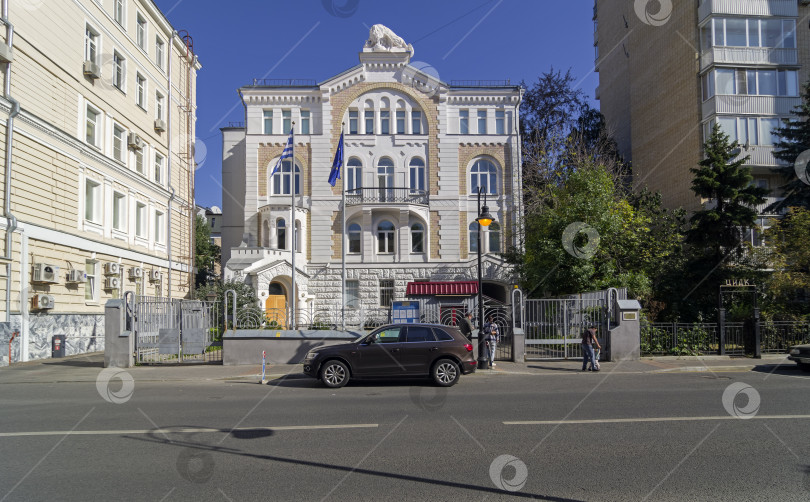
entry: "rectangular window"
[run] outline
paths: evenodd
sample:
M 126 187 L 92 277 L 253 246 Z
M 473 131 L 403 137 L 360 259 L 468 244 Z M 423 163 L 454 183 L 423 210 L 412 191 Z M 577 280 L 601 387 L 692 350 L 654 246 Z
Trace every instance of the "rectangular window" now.
M 394 280 L 384 279 L 380 281 L 380 307 L 389 307 L 392 305 L 394 297 Z
M 310 110 L 300 110 L 301 118 L 301 135 L 310 135 Z
M 164 118 L 164 106 L 165 100 L 164 96 L 160 93 L 156 91 L 156 99 L 155 103 L 156 107 L 156 119 L 163 120 Z
M 422 135 L 421 120 L 421 111 L 412 111 L 412 134 L 418 135 Z
M 112 225 L 114 230 L 126 232 L 126 199 L 125 195 L 114 191 L 113 196 L 113 212 Z
M 478 134 L 487 134 L 487 114 L 486 110 L 478 110 L 477 114 L 478 120 L 477 119 L 478 125 Z
M 136 43 L 141 49 L 146 50 L 146 20 L 142 18 L 140 14 L 137 15 L 136 36 Z
M 163 180 L 163 175 L 164 158 L 162 155 L 155 153 L 154 174 L 154 180 L 156 183 L 161 184 Z
M 135 171 L 142 175 L 145 175 L 144 169 L 143 156 L 143 150 L 134 150 L 135 162 Z
M 758 20 L 750 19 L 748 21 L 748 47 L 760 47 L 760 24 Z
M 268 135 L 273 133 L 273 110 L 263 110 L 263 134 Z
M 155 211 L 154 230 L 154 241 L 161 244 L 165 243 L 164 226 L 164 213 L 160 211 Z
M 118 52 L 114 52 L 113 57 L 113 86 L 120 90 L 125 92 L 124 82 L 125 74 L 125 60 Z
M 719 117 L 717 120 L 723 133 L 729 136 L 731 142 L 736 141 L 738 137 L 737 134 L 737 119 L 734 117 Z
M 124 25 L 124 0 L 114 0 L 114 18 L 117 23 L 123 27 Z
M 760 70 L 758 73 L 758 94 L 765 95 L 777 95 L 778 90 L 777 73 L 775 70 Z
M 359 128 L 359 114 L 357 110 L 349 110 L 349 134 L 358 134 Z
M 725 40 L 724 19 L 713 19 L 714 31 L 714 46 L 725 46 Z
M 390 134 L 390 110 L 381 110 L 380 114 L 381 124 L 381 134 L 386 135 Z
M 359 280 L 346 280 L 346 307 L 356 309 L 360 307 L 360 299 Z
M 147 231 L 146 223 L 147 225 L 146 205 L 141 202 L 136 203 L 135 220 L 135 226 L 136 236 L 142 238 L 147 238 Z
M 85 182 L 85 199 L 84 203 L 85 209 L 85 220 L 95 223 L 101 223 L 100 218 L 101 220 L 101 198 L 100 194 L 101 190 L 101 185 L 94 181 L 87 179 Z
M 155 46 L 155 63 L 159 68 L 163 69 L 164 53 L 165 49 L 165 45 L 163 41 L 158 37 L 156 37 Z
M 86 260 L 86 272 L 87 280 L 85 283 L 85 301 L 98 301 L 98 285 L 97 266 L 97 262 L 90 260 Z
M 459 134 L 469 134 L 469 110 L 459 110 Z
M 374 110 L 366 110 L 365 113 L 365 134 L 374 134 Z
M 743 47 L 747 45 L 747 37 L 746 20 L 742 18 L 730 18 L 725 20 L 726 22 L 726 45 L 729 46 Z
M 91 145 L 98 147 L 100 138 L 99 131 L 99 123 L 100 113 L 88 105 L 86 109 L 86 142 Z
M 136 104 L 140 107 L 145 109 L 146 107 L 145 97 L 146 91 L 146 79 L 142 75 L 138 74 L 136 76 Z
M 125 155 L 126 151 L 125 146 L 125 135 L 126 133 L 124 129 L 116 125 L 113 131 L 113 158 L 120 162 L 125 162 Z
M 779 118 L 762 118 L 760 121 L 760 131 L 761 145 L 771 146 L 774 145 L 778 138 L 774 131 L 775 129 L 779 127 Z
M 94 30 L 88 26 L 86 26 L 85 39 L 85 60 L 93 62 L 98 64 L 98 44 L 99 34 Z
M 291 110 L 282 110 L 282 134 L 289 134 L 292 128 Z
M 722 95 L 730 95 L 735 94 L 734 90 L 735 78 L 735 71 L 732 69 L 719 69 L 715 71 L 716 77 L 716 93 Z
M 495 112 L 495 116 L 496 134 L 502 135 L 505 134 L 505 111 L 499 110 Z
M 396 111 L 396 134 L 405 134 L 405 117 L 406 111 Z

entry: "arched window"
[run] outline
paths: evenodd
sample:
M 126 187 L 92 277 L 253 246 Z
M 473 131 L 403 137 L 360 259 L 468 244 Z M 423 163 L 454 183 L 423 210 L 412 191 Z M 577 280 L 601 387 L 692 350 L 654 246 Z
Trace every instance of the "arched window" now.
M 277 248 L 282 250 L 287 249 L 286 244 L 286 224 L 284 219 L 278 219 L 276 223 L 277 243 Z
M 269 286 L 268 290 L 268 294 L 271 295 L 286 295 L 284 288 L 281 284 L 276 282 L 272 282 Z
M 501 253 L 501 245 L 500 236 L 501 232 L 500 226 L 497 222 L 493 222 L 488 226 L 489 242 L 489 252 L 494 253 Z
M 296 252 L 300 252 L 302 248 L 301 245 L 301 222 L 297 220 L 295 222 L 295 236 L 294 234 L 295 250 Z
M 377 169 L 378 181 L 378 185 L 380 188 L 393 187 L 394 171 L 394 163 L 389 157 L 384 157 L 379 160 Z
M 478 252 L 479 239 L 478 241 L 479 234 L 478 230 L 480 225 L 476 222 L 472 222 L 469 226 L 469 252 Z
M 279 168 L 273 176 L 272 180 L 273 190 L 273 195 L 290 195 L 290 182 L 291 167 L 292 165 L 290 160 L 284 160 Z M 299 166 L 295 165 L 295 194 L 300 195 L 300 171 Z M 276 166 L 272 162 L 271 165 Z
M 356 223 L 351 223 L 348 228 L 348 253 L 354 253 L 359 254 L 361 251 L 361 234 L 362 230 L 360 225 Z
M 390 253 L 394 253 L 394 242 L 395 228 L 394 224 L 388 221 L 383 221 L 378 224 L 377 230 L 378 248 L 378 253 L 385 254 Z
M 425 191 L 425 163 L 421 158 L 415 157 L 409 162 L 410 187 L 411 191 Z
M 424 253 L 424 226 L 420 223 L 414 223 L 411 227 L 411 253 Z
M 477 194 L 480 187 L 485 187 L 488 194 L 497 194 L 497 170 L 494 164 L 488 160 L 484 159 L 478 159 L 473 165 L 470 171 L 470 193 Z
M 346 177 L 346 190 L 354 190 L 362 187 L 362 162 L 357 158 L 353 157 L 347 162 Z

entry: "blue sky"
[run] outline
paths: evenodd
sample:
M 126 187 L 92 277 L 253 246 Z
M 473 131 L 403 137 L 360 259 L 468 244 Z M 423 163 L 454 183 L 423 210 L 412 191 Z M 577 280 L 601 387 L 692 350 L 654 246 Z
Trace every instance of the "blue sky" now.
M 533 82 L 543 72 L 552 67 L 565 70 L 570 67 L 581 89 L 592 99 L 599 76 L 593 72 L 593 2 L 588 0 L 551 1 L 547 0 L 241 0 L 154 0 L 176 29 L 189 31 L 202 65 L 197 82 L 197 160 L 201 164 L 196 177 L 196 200 L 202 206 L 221 205 L 221 135 L 219 129 L 232 121 L 244 121 L 243 110 L 236 90 L 256 78 L 301 78 L 322 81 L 358 64 L 358 56 L 372 24 L 384 24 L 415 48 L 413 62 L 430 65 L 441 80 L 504 80 Z

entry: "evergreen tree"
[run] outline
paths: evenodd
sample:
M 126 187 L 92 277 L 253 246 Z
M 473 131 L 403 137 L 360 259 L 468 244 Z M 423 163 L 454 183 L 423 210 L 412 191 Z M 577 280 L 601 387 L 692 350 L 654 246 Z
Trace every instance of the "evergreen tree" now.
M 800 160 L 799 169 L 803 169 L 802 174 L 803 179 L 798 178 L 795 165 L 800 154 L 810 149 L 810 81 L 804 87 L 802 94 L 802 103 L 792 111 L 793 118 L 783 120 L 783 127 L 776 129 L 775 133 L 780 137 L 773 155 L 785 165 L 778 169 L 787 181 L 781 188 L 784 192 L 785 199 L 770 206 L 776 208 L 796 206 L 810 209 L 810 184 L 808 184 L 807 161 Z
M 721 131 L 719 125 L 715 124 L 710 137 L 704 145 L 705 158 L 699 163 L 699 167 L 690 169 L 695 176 L 692 183 L 692 190 L 700 197 L 714 202 L 714 206 L 696 212 L 690 219 L 692 226 L 687 235 L 688 242 L 705 251 L 711 250 L 710 257 L 717 263 L 732 250 L 738 249 L 743 236 L 744 229 L 755 226 L 757 212 L 754 206 L 765 203 L 764 197 L 769 192 L 765 189 L 751 185 L 752 178 L 749 167 L 744 166 L 749 157 L 734 161 L 739 146 L 736 141 L 730 143 L 728 136 Z

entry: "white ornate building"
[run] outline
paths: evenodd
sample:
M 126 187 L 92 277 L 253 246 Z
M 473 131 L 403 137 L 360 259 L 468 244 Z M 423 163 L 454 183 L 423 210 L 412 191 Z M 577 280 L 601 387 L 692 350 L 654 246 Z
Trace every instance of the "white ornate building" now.
M 223 128 L 223 199 L 222 258 L 225 279 L 238 278 L 252 284 L 266 307 L 290 307 L 291 249 L 295 240 L 297 308 L 337 307 L 341 301 L 341 244 L 346 246 L 347 306 L 386 307 L 393 301 L 436 295 L 446 304 L 470 302 L 477 286 L 477 247 L 477 190 L 486 186 L 487 203 L 496 221 L 483 233 L 484 271 L 483 294 L 508 304 L 513 277 L 499 253 L 519 244 L 516 230 L 521 224 L 520 147 L 517 116 L 521 95 L 519 86 L 488 82 L 446 83 L 410 64 L 414 49 L 382 25 L 375 25 L 359 57 L 360 64 L 320 83 L 296 81 L 257 81 L 238 90 L 245 104 L 245 126 Z M 345 127 L 344 175 L 334 188 L 327 181 L 343 123 Z M 295 183 L 290 183 L 291 163 L 286 160 L 281 171 L 271 176 L 294 122 L 295 132 Z M 346 190 L 346 233 L 341 240 L 341 193 Z M 290 222 L 290 188 L 295 187 L 295 222 Z

